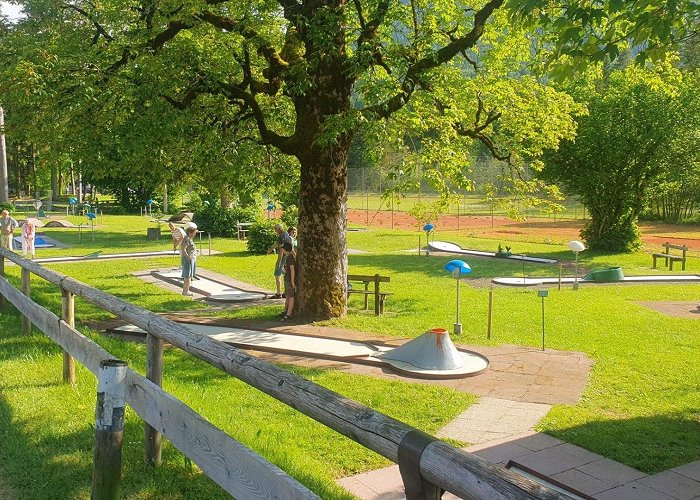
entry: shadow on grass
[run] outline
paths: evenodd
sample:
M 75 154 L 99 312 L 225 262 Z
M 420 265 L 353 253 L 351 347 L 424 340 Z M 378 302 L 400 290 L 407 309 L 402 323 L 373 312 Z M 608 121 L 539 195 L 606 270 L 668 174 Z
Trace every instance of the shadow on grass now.
M 697 419 L 697 408 L 695 414 L 692 412 L 614 420 L 597 420 L 581 425 L 559 430 L 546 430 L 548 434 L 639 470 L 648 474 L 653 474 L 691 462 L 700 460 L 700 423 Z

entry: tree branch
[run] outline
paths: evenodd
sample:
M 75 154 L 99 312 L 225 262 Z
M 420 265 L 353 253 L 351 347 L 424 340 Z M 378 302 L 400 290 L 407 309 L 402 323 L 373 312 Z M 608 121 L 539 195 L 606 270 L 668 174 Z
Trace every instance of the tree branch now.
M 90 14 L 83 9 L 75 5 L 71 4 L 64 4 L 62 8 L 73 10 L 81 15 L 87 19 L 92 23 L 96 30 L 96 32 L 91 44 L 95 45 L 99 39 L 100 36 L 103 36 L 107 42 L 111 42 L 115 40 Z
M 454 38 L 446 45 L 440 49 L 429 54 L 418 60 L 409 67 L 401 87 L 401 91 L 381 103 L 366 107 L 362 112 L 377 115 L 383 118 L 387 118 L 400 109 L 408 102 L 412 94 L 421 83 L 425 72 L 444 64 L 467 49 L 474 47 L 483 34 L 486 24 L 494 11 L 503 6 L 504 0 L 490 0 L 479 10 L 474 14 L 474 24 L 471 30 L 463 36 Z

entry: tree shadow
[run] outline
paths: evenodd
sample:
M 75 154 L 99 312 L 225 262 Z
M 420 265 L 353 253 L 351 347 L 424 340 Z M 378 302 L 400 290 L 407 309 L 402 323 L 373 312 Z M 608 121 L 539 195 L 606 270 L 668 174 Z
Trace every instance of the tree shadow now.
M 653 474 L 695 461 L 700 460 L 700 422 L 693 418 L 693 411 L 686 413 L 676 413 L 626 419 L 604 419 L 589 421 L 584 424 L 561 429 L 544 429 L 547 434 L 566 442 L 583 448 L 648 474 Z M 512 441 L 506 444 L 515 443 L 530 449 L 529 442 L 536 441 L 536 437 L 527 437 Z M 528 466 L 527 462 L 519 459 L 518 462 Z

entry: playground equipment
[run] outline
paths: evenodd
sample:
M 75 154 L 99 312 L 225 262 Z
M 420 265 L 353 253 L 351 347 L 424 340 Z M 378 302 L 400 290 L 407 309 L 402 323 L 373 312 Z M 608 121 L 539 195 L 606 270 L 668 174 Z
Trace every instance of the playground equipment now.
M 526 278 L 514 277 L 504 277 L 494 278 L 491 282 L 503 285 L 520 286 L 527 286 L 564 283 L 572 283 L 576 282 L 593 284 L 614 283 L 669 283 L 676 282 L 691 283 L 700 282 L 700 275 L 671 275 L 625 276 L 621 267 L 613 267 L 593 271 L 589 273 L 580 280 L 578 280 L 574 277 L 565 277 L 561 278 L 551 277 Z
M 574 252 L 575 256 L 575 278 L 573 288 L 575 290 L 579 289 L 578 278 L 578 271 L 577 273 L 578 265 L 578 253 L 585 249 L 585 245 L 581 242 L 577 240 L 572 240 L 567 244 L 568 248 Z
M 624 280 L 624 275 L 622 267 L 611 267 L 598 270 L 593 270 L 581 279 L 582 282 L 600 282 L 602 283 L 619 282 Z
M 460 322 L 460 279 L 463 274 L 467 274 L 471 272 L 470 266 L 463 261 L 459 260 L 452 260 L 443 267 L 446 271 L 450 272 L 457 282 L 456 307 L 456 321 L 454 325 L 454 332 L 457 336 L 462 333 L 462 326 Z
M 444 252 L 482 257 L 496 257 L 496 253 L 476 250 L 463 249 L 458 245 L 450 242 L 438 241 L 431 241 L 429 247 L 434 251 L 440 251 Z M 557 260 L 520 255 L 516 254 L 498 258 L 504 258 L 527 262 L 547 264 L 552 264 L 557 262 Z
M 431 330 L 397 348 L 376 354 L 373 356 L 392 366 L 397 371 L 422 378 L 460 378 L 481 373 L 487 369 L 489 363 L 487 358 L 475 353 L 459 351 L 454 345 L 446 329 L 436 328 Z

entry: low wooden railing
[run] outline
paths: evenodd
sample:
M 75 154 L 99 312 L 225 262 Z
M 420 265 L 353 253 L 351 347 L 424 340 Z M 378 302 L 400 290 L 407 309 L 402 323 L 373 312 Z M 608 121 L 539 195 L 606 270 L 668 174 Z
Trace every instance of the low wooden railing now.
M 266 393 L 400 465 L 408 499 L 433 498 L 436 491 L 445 490 L 463 498 L 563 499 L 568 497 L 501 467 L 452 446 L 403 423 L 233 347 L 205 336 L 197 335 L 181 325 L 71 278 L 26 260 L 0 247 L 0 275 L 4 274 L 4 257 L 22 267 L 23 280 L 30 272 L 58 286 L 64 297 L 75 295 L 148 332 L 147 379 L 130 370 L 127 379 L 127 402 L 152 429 L 147 436 L 147 462 L 159 463 L 160 432 L 228 492 L 241 498 L 309 498 L 310 492 L 287 476 L 280 477 L 274 465 L 259 463 L 261 459 L 158 387 L 162 374 L 162 348 L 165 341 Z M 4 277 L 0 277 L 0 295 L 8 298 L 23 315 L 64 348 L 68 357 L 73 356 L 96 374 L 100 361 L 112 357 L 98 345 L 81 335 L 74 327 L 28 299 L 29 286 L 22 286 L 23 294 L 16 290 Z M 251 475 L 249 468 L 267 469 L 265 474 Z M 183 425 L 183 419 L 200 422 L 199 426 Z M 244 470 L 239 462 L 242 455 L 250 462 Z M 263 485 L 271 487 L 273 483 L 285 492 L 267 490 Z M 237 488 L 245 488 L 242 495 Z

